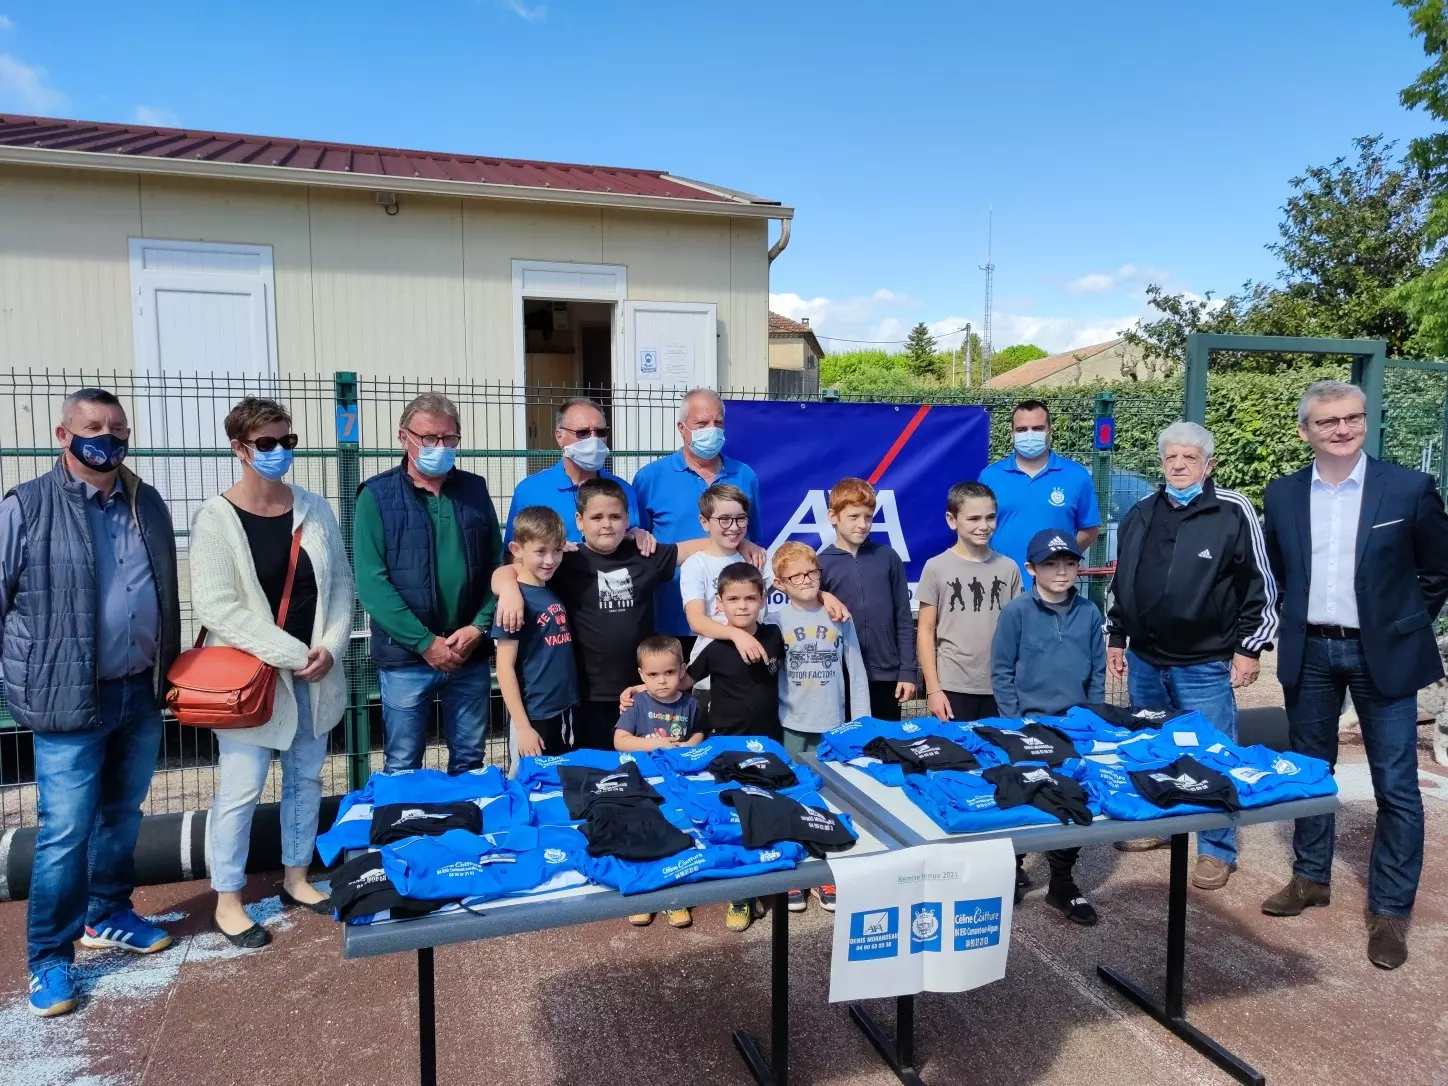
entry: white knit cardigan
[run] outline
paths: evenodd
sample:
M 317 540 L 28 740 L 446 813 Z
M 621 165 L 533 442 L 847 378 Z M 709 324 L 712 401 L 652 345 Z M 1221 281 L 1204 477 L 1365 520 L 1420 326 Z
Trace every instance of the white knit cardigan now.
M 319 736 L 336 727 L 347 705 L 347 685 L 344 668 L 351 633 L 355 587 L 339 526 L 329 504 L 322 498 L 294 485 L 293 528 L 302 528 L 301 544 L 312 564 L 318 594 L 311 646 L 305 645 L 278 626 L 257 575 L 248 540 L 234 507 L 220 494 L 204 502 L 191 525 L 189 561 L 193 613 L 198 623 L 207 627 L 207 645 L 227 645 L 242 649 L 279 670 L 272 719 L 262 726 L 224 731 L 228 739 L 280 750 L 289 749 L 295 735 L 298 719 L 292 672 L 305 666 L 308 647 L 325 647 L 331 654 L 334 664 L 322 681 L 309 684 L 313 733 Z

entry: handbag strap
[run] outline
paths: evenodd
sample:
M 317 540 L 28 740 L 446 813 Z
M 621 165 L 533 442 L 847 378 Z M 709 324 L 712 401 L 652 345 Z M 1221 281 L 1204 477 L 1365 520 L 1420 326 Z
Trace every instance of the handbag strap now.
M 293 533 L 291 544 L 288 570 L 278 614 L 275 623 L 280 627 L 284 626 L 288 612 L 296 574 L 301 546 L 302 529 L 299 525 Z M 203 625 L 198 633 L 194 648 L 203 648 L 208 630 Z

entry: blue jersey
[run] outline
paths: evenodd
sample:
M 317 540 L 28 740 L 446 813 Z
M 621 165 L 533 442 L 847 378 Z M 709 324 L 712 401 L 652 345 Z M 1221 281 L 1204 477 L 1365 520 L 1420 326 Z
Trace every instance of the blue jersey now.
M 1133 772 L 1149 772 L 1164 769 L 1181 755 L 1177 754 L 1169 759 L 1146 763 L 1119 761 L 1115 764 L 1091 763 L 1088 776 L 1082 781 L 1088 794 L 1103 814 L 1115 820 L 1140 821 L 1202 813 L 1221 814 L 1222 808 L 1182 802 L 1168 807 L 1161 807 L 1142 796 L 1129 775 Z
M 1056 728 L 1079 744 L 1084 742 L 1117 743 L 1140 733 L 1136 730 L 1114 725 L 1083 706 L 1076 706 L 1067 710 L 1064 716 L 1040 716 L 1032 718 Z
M 1192 712 L 1171 721 L 1158 732 L 1140 732 L 1119 743 L 1114 752 L 1131 770 L 1144 765 L 1173 760 L 1183 754 L 1199 758 L 1208 746 L 1235 745 L 1225 734 L 1215 727 L 1200 712 Z
M 580 868 L 591 880 L 618 890 L 622 894 L 643 893 L 682 884 L 711 879 L 744 877 L 793 868 L 808 855 L 803 846 L 795 842 L 781 842 L 764 849 L 753 850 L 733 845 L 705 845 L 687 850 L 657 861 L 643 862 L 624 861 L 612 856 L 591 857 L 585 853 L 580 859 Z
M 544 788 L 558 788 L 561 784 L 557 769 L 564 766 L 609 770 L 616 770 L 623 764 L 631 762 L 637 765 L 642 776 L 647 779 L 659 778 L 661 772 L 648 752 L 621 752 L 601 750 L 581 749 L 563 755 L 549 756 L 528 756 L 520 759 L 515 779 L 528 791 Z
M 906 795 L 939 826 L 952 833 L 963 833 L 1046 824 L 1060 824 L 1056 817 L 1028 805 L 1002 809 L 995 802 L 995 786 L 976 771 L 945 770 L 923 774 L 909 774 L 904 777 L 903 786 Z
M 396 890 L 405 896 L 424 900 L 489 899 L 530 891 L 551 880 L 557 872 L 578 868 L 577 857 L 586 854 L 586 841 L 578 831 L 553 828 L 522 827 L 483 836 L 456 829 L 435 837 L 416 837 L 382 847 L 380 852 L 383 869 Z
M 1230 742 L 1212 744 L 1193 754 L 1203 765 L 1224 773 L 1232 779 L 1242 807 L 1259 807 L 1292 800 L 1337 794 L 1337 785 L 1329 764 L 1324 760 L 1290 752 L 1278 752 L 1264 746 L 1242 747 Z
M 754 753 L 771 753 L 798 771 L 787 751 L 775 740 L 760 736 L 730 735 L 716 735 L 692 747 L 658 748 L 651 752 L 656 763 L 682 775 L 696 774 L 704 771 L 710 762 L 721 753 L 736 751 L 748 751 Z
M 373 774 L 363 789 L 377 806 L 408 802 L 456 802 L 502 795 L 506 778 L 497 766 L 488 766 L 451 776 L 439 770 L 425 768 Z
M 802 765 L 793 767 L 800 784 L 771 793 L 766 789 L 729 782 L 685 778 L 668 771 L 664 779 L 664 786 L 669 797 L 689 820 L 691 826 L 708 842 L 737 845 L 742 843 L 742 830 L 739 816 L 735 808 L 722 802 L 719 797 L 723 791 L 743 788 L 788 797 L 808 807 L 827 809 L 827 805 L 818 792 L 821 781 L 817 774 Z

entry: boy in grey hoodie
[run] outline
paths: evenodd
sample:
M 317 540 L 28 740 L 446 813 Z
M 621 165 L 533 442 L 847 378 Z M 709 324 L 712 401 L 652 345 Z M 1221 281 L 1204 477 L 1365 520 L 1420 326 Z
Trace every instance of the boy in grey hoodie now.
M 1106 650 L 1103 617 L 1098 607 L 1079 593 L 1075 587 L 1082 555 L 1071 533 L 1050 529 L 1037 533 L 1028 545 L 1026 570 L 1036 580 L 1030 591 L 1015 598 L 1001 612 L 992 645 L 992 687 L 1001 717 L 1017 718 L 1034 714 L 1060 715 L 1075 704 L 1105 701 Z M 1073 871 L 1080 847 L 1047 851 L 1051 877 L 1045 902 L 1077 924 L 1094 925 L 1098 915 L 1074 882 Z M 1018 895 L 1024 888 L 1024 876 L 1018 874 Z

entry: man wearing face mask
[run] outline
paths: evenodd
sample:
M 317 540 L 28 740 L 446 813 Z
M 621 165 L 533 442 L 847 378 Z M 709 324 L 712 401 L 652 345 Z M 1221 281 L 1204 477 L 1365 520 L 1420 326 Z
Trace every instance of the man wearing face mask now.
M 1200 711 L 1218 729 L 1235 739 L 1237 714 L 1234 691 L 1257 680 L 1260 652 L 1269 647 L 1278 625 L 1276 583 L 1268 564 L 1263 532 L 1256 512 L 1245 495 L 1216 486 L 1211 478 L 1215 440 L 1205 427 L 1181 420 L 1165 428 L 1157 438 L 1165 484 L 1129 509 L 1118 530 L 1118 560 L 1107 617 L 1108 669 L 1117 679 L 1127 678 L 1129 702 L 1133 707 Z M 1200 833 L 1192 883 L 1203 890 L 1226 886 L 1237 859 L 1235 829 Z M 1166 844 L 1161 839 L 1147 838 L 1117 843 L 1121 851 L 1140 851 Z
M 47 1018 L 74 1010 L 77 994 L 70 972 L 76 938 L 88 947 L 151 953 L 172 943 L 165 930 L 140 918 L 132 909 L 133 851 L 160 744 L 165 675 L 179 652 L 180 627 L 174 528 L 161 494 L 122 467 L 131 435 L 124 409 L 112 392 L 88 387 L 66 397 L 55 434 L 63 450 L 52 470 L 11 490 L 0 504 L 0 614 L 3 618 L 3 669 L 8 707 L 17 724 L 34 732 L 34 759 L 41 825 L 36 838 L 28 908 L 27 948 L 31 1012 Z
M 568 400 L 558 409 L 554 437 L 562 452 L 562 458 L 557 465 L 527 477 L 518 484 L 513 493 L 504 539 L 505 543 L 513 541 L 513 513 L 528 507 L 541 505 L 554 509 L 563 521 L 568 541 L 579 543 L 582 537 L 576 523 L 576 498 L 580 484 L 592 478 L 604 478 L 617 482 L 626 495 L 630 527 L 635 527 L 640 523 L 634 488 L 604 468 L 610 452 L 607 442 L 609 433 L 601 407 L 591 399 L 579 397 Z
M 725 444 L 724 405 L 715 390 L 700 387 L 684 395 L 676 425 L 683 447 L 672 455 L 646 465 L 637 472 L 633 483 L 639 507 L 639 526 L 653 535 L 659 543 L 676 543 L 701 538 L 706 534 L 699 520 L 699 500 L 705 489 L 718 482 L 732 485 L 747 494 L 750 510 L 745 542 L 738 548 L 743 559 L 761 566 L 763 554 L 759 536 L 762 523 L 758 480 L 753 468 L 722 453 Z M 683 609 L 678 572 L 670 583 L 660 587 L 655 598 L 657 630 L 679 637 L 685 646 L 686 657 L 695 639 Z
M 454 466 L 462 435 L 458 408 L 449 397 L 429 391 L 414 398 L 402 412 L 398 434 L 404 452 L 403 463 L 368 480 L 359 490 L 354 529 L 354 564 L 357 598 L 371 618 L 371 655 L 378 672 L 385 736 L 386 771 L 421 768 L 433 700 L 440 700 L 450 774 L 482 767 L 491 688 L 491 646 L 484 632 L 491 628 L 496 601 L 491 590 L 491 575 L 502 560 L 502 537 L 485 478 Z
M 978 480 L 992 489 L 997 498 L 997 526 L 991 547 L 1013 559 L 1022 570 L 1023 590 L 1029 590 L 1033 579 L 1025 570 L 1028 543 L 1036 533 L 1048 529 L 1074 533 L 1078 547 L 1084 555 L 1099 535 L 1101 519 L 1091 473 L 1083 465 L 1055 453 L 1051 447 L 1052 428 L 1049 407 L 1039 400 L 1031 399 L 1020 402 L 1012 411 L 1012 453 L 981 472 Z

